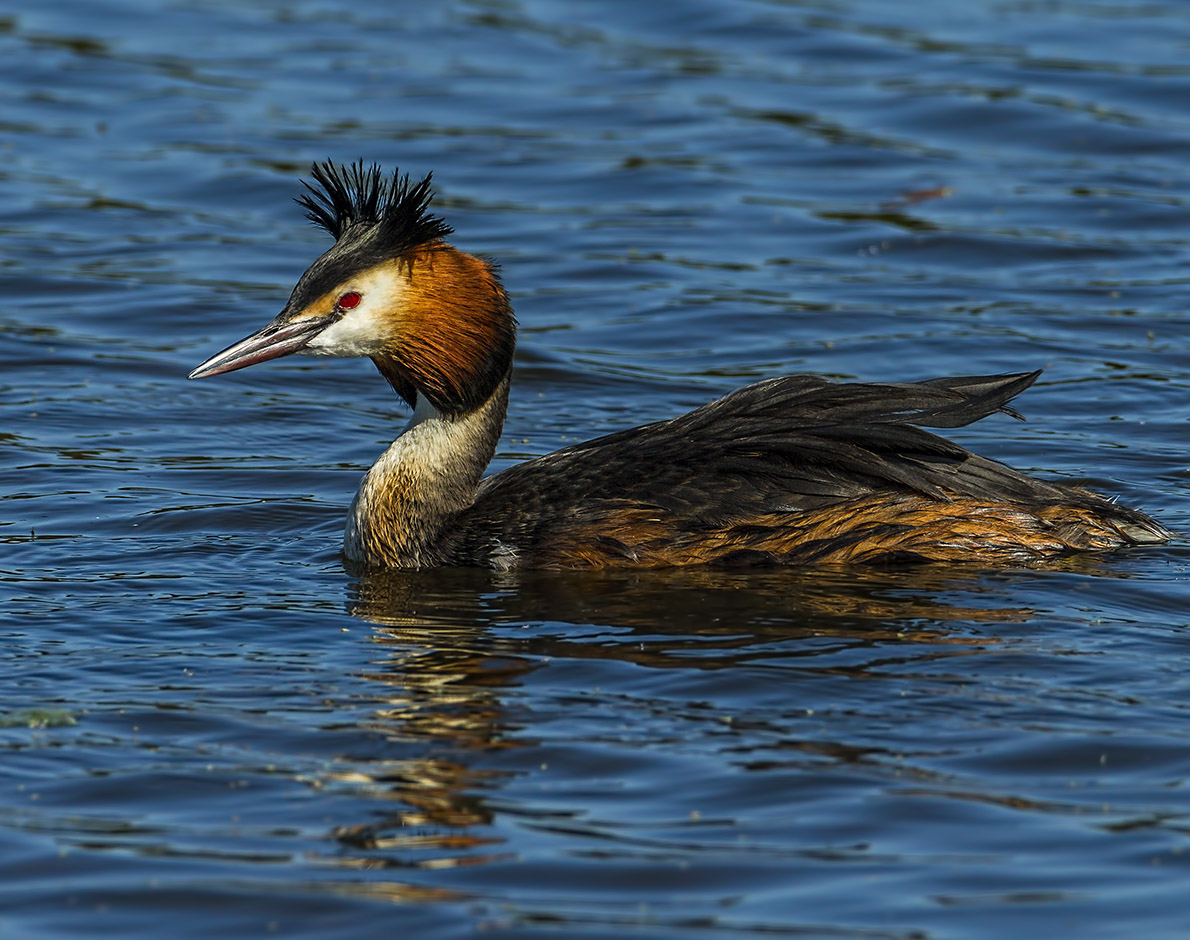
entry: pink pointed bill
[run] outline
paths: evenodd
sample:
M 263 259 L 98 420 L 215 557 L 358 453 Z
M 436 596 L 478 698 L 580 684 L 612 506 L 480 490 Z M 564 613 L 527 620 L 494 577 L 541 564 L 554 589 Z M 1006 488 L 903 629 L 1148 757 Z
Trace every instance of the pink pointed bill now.
M 226 373 L 297 352 L 303 349 L 314 336 L 328 325 L 328 318 L 305 318 L 278 325 L 275 321 L 257 332 L 235 343 L 206 360 L 191 372 L 187 378 L 194 379 Z

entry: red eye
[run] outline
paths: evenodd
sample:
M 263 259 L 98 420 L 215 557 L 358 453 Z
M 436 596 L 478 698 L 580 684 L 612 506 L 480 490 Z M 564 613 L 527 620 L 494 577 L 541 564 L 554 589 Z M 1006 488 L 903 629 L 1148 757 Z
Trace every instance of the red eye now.
M 354 308 L 360 303 L 362 298 L 360 293 L 354 292 L 349 292 L 340 296 L 336 304 L 340 309 L 350 309 Z

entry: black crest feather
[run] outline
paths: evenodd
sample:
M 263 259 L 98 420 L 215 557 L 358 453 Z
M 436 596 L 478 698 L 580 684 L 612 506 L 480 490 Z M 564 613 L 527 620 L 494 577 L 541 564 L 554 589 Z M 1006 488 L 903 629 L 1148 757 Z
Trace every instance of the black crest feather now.
M 302 180 L 308 192 L 295 199 L 307 210 L 307 218 L 330 233 L 337 241 L 359 226 L 372 230 L 377 242 L 384 244 L 395 252 L 450 235 L 452 229 L 442 218 L 427 211 L 434 194 L 431 188 L 432 173 L 413 185 L 409 176 L 396 170 L 387 178 L 376 163 L 367 168 L 361 159 L 348 166 L 327 161 L 312 164 L 311 174 L 317 186 Z

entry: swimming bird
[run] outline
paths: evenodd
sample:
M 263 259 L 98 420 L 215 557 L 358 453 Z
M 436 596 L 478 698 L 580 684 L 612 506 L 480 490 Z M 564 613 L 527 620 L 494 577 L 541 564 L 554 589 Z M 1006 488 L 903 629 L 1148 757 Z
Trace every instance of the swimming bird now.
M 299 203 L 335 243 L 303 272 L 283 309 L 268 325 L 202 362 L 189 378 L 217 375 L 295 353 L 340 357 L 367 357 L 413 412 L 408 425 L 365 475 L 348 513 L 344 543 L 346 558 L 365 565 L 390 567 L 591 568 L 634 566 L 944 562 L 1006 563 L 1166 541 L 1171 534 L 1152 518 L 1080 488 L 1034 478 L 976 454 L 924 428 L 958 428 L 997 412 L 1017 416 L 1007 403 L 1036 380 L 1040 372 L 931 379 L 907 383 L 838 383 L 807 374 L 761 380 L 680 416 L 620 431 L 482 477 L 495 452 L 506 415 L 516 335 L 514 312 L 494 266 L 447 243 L 452 229 L 430 210 L 431 176 L 418 181 L 362 163 L 316 163 Z

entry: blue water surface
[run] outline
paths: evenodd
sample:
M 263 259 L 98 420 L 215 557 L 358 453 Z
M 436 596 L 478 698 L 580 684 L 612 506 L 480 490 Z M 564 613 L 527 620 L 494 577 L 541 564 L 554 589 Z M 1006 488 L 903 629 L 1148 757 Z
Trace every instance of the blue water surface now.
M 1181 937 L 1190 935 L 1190 605 L 1187 490 L 1190 6 L 1171 0 L 841 0 L 688 0 L 679 4 L 542 0 L 354 0 L 41 0 L 0 17 L 0 937 L 455 937 L 828 938 Z M 458 247 L 498 260 L 522 325 L 511 410 L 496 467 L 610 430 L 673 415 L 754 379 L 793 371 L 878 380 L 1045 369 L 1019 404 L 1029 423 L 995 416 L 954 436 L 991 457 L 1117 496 L 1154 514 L 1179 535 L 1167 546 L 1025 568 L 567 574 L 451 571 L 352 575 L 339 559 L 343 515 L 361 474 L 405 422 L 404 408 L 367 362 L 291 359 L 197 383 L 184 378 L 199 361 L 268 321 L 327 240 L 292 202 L 313 160 L 361 158 L 433 177 Z

